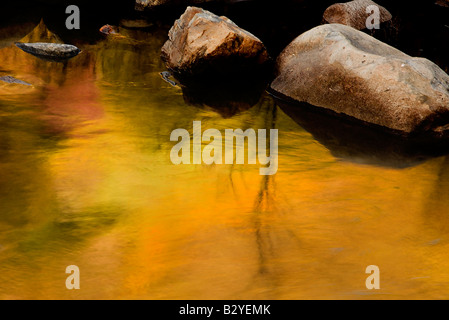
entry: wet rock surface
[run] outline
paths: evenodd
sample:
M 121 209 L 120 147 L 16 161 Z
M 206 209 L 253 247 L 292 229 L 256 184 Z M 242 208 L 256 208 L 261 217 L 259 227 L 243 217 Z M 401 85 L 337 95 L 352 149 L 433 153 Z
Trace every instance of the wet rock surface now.
M 331 24 L 317 27 L 299 36 L 282 52 L 277 61 L 277 76 L 271 85 L 271 90 L 283 97 L 301 102 L 305 102 L 376 125 L 388 128 L 403 134 L 426 134 L 441 138 L 449 135 L 449 75 L 429 60 L 421 58 L 414 58 L 367 35 L 350 27 L 338 24 Z
M 103 26 L 98 30 L 102 33 L 107 35 L 112 34 L 117 34 L 118 32 L 117 28 L 108 24 Z

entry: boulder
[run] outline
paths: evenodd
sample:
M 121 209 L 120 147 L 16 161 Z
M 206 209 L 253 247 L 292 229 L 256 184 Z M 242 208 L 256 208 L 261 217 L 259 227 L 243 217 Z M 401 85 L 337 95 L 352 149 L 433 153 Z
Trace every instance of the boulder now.
M 74 57 L 82 51 L 75 46 L 66 44 L 50 43 L 28 43 L 16 42 L 16 46 L 24 51 L 40 58 L 49 60 L 54 61 L 62 61 L 67 60 Z
M 234 72 L 243 72 L 260 68 L 264 64 L 269 61 L 269 56 L 263 43 L 255 36 L 239 27 L 226 17 L 220 17 L 208 11 L 194 7 L 188 7 L 184 14 L 175 23 L 169 32 L 169 39 L 163 46 L 161 56 L 168 69 L 179 75 L 197 75 L 208 73 L 216 75 L 230 74 Z
M 449 76 L 440 68 L 429 60 L 422 58 L 414 58 L 362 32 L 340 24 L 328 24 L 314 28 L 296 38 L 281 54 L 277 60 L 277 75 L 270 88 L 280 97 L 307 103 L 358 119 L 365 123 L 388 128 L 407 135 L 424 133 L 439 137 L 446 137 L 449 132 Z
M 366 9 L 371 6 L 376 6 L 379 8 L 380 16 L 380 23 L 386 22 L 392 19 L 392 16 L 388 10 L 372 1 L 368 0 L 356 0 L 351 2 L 343 3 L 337 3 L 328 7 L 324 13 L 323 18 L 326 22 L 331 23 L 337 23 L 347 25 L 359 30 L 362 30 L 366 28 L 366 22 L 373 11 Z

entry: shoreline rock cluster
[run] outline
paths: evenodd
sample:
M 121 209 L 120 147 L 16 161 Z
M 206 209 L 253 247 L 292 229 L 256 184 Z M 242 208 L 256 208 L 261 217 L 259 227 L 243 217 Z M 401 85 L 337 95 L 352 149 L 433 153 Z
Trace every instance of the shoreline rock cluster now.
M 427 135 L 438 138 L 449 138 L 449 75 L 434 63 L 424 58 L 415 58 L 373 37 L 366 28 L 366 22 L 371 13 L 368 7 L 378 6 L 382 27 L 391 28 L 393 16 L 387 9 L 370 0 L 355 0 L 344 3 L 334 3 L 322 12 L 322 26 L 318 23 L 296 37 L 279 55 L 275 54 L 270 58 L 269 49 L 262 40 L 250 31 L 240 27 L 228 18 L 201 8 L 189 6 L 173 24 L 168 34 L 168 39 L 161 49 L 161 59 L 177 81 L 168 80 L 171 85 L 180 85 L 188 92 L 199 92 L 210 89 L 212 84 L 229 92 L 235 89 L 250 88 L 259 93 L 261 87 L 269 87 L 269 92 L 274 96 L 290 103 L 308 103 L 320 111 L 326 110 L 371 125 L 390 130 L 404 136 Z M 61 62 L 77 56 L 82 50 L 74 46 L 62 43 L 36 43 L 32 40 L 15 43 L 22 50 L 42 59 Z M 139 8 L 147 10 L 167 6 L 185 7 L 189 4 L 220 4 L 237 2 L 229 0 L 130 0 Z M 118 27 L 104 25 L 99 32 L 119 41 L 128 37 L 120 32 Z M 147 28 L 153 24 L 147 19 L 133 21 L 120 17 L 130 28 Z M 446 11 L 447 0 L 438 0 L 435 6 Z M 170 75 L 162 73 L 164 80 L 170 79 Z M 282 44 L 277 52 L 286 45 Z
M 306 103 L 350 117 L 368 124 L 388 129 L 403 135 L 427 135 L 437 138 L 449 138 L 449 76 L 433 62 L 423 58 L 414 58 L 358 30 L 363 28 L 368 15 L 365 11 L 366 6 L 378 5 L 370 0 L 356 0 L 343 4 L 335 4 L 323 13 L 326 20 L 340 22 L 318 26 L 297 37 L 277 58 L 274 79 L 270 86 L 270 91 L 290 102 Z M 256 70 L 268 61 L 268 53 L 262 42 L 250 33 L 240 28 L 225 17 L 219 17 L 200 8 L 188 7 L 185 13 L 175 23 L 169 33 L 169 39 L 162 49 L 161 56 L 168 69 L 181 79 L 186 75 L 200 78 L 204 77 L 204 69 L 209 68 L 216 77 L 221 77 L 231 72 L 239 72 L 245 64 L 250 65 Z M 381 22 L 389 21 L 392 17 L 388 10 L 379 6 Z

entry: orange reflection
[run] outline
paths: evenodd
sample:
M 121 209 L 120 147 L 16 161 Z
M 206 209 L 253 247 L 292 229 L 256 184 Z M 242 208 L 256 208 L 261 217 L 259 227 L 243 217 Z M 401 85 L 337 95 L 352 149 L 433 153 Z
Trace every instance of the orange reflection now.
M 13 47 L 0 49 L 0 59 L 4 59 L 4 69 L 16 77 L 34 84 L 33 90 L 2 99 L 0 147 L 0 198 L 3 207 L 0 219 L 0 298 L 116 299 L 352 299 L 445 298 L 449 296 L 447 269 L 449 265 L 448 237 L 449 223 L 445 213 L 449 206 L 446 157 L 430 159 L 404 169 L 360 164 L 337 158 L 264 95 L 257 105 L 224 115 L 213 108 L 199 108 L 185 103 L 181 89 L 172 87 L 161 80 L 158 73 L 164 68 L 157 55 L 166 34 L 137 34 L 133 40 L 111 39 L 85 48 L 84 52 L 64 65 L 41 61 Z M 259 165 L 174 166 L 169 160 L 171 131 L 178 128 L 191 128 L 193 120 L 203 121 L 204 129 L 279 128 L 279 172 L 268 178 L 259 175 Z M 65 287 L 65 267 L 74 264 L 81 269 L 81 291 L 68 291 Z M 375 264 L 381 269 L 381 291 L 372 292 L 365 289 L 366 267 Z

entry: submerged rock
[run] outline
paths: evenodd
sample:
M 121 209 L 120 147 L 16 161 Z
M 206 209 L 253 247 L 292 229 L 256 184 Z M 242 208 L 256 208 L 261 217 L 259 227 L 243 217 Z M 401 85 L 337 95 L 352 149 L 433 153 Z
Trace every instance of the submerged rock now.
M 337 3 L 328 7 L 324 13 L 323 17 L 326 22 L 331 23 L 337 23 L 347 25 L 359 30 L 366 29 L 366 21 L 371 14 L 370 10 L 367 14 L 367 8 L 371 6 L 376 6 L 379 8 L 380 16 L 380 23 L 386 22 L 392 19 L 392 16 L 388 10 L 381 6 L 370 0 L 356 0 L 351 2 L 343 3 Z
M 362 32 L 341 24 L 331 24 L 317 27 L 299 36 L 282 52 L 277 61 L 277 76 L 271 85 L 271 89 L 282 96 L 301 102 L 305 102 L 379 126 L 385 127 L 406 134 L 428 134 L 438 137 L 447 137 L 449 133 L 449 76 L 440 68 L 429 60 L 421 58 L 414 58 Z
M 29 53 L 40 58 L 49 60 L 54 61 L 62 61 L 67 60 L 76 56 L 82 51 L 75 46 L 66 44 L 50 43 L 28 43 L 16 42 L 15 45 L 25 52 Z
M 24 85 L 31 86 L 31 84 L 24 81 L 18 79 L 11 76 L 2 76 L 1 78 L 0 76 L 0 81 L 1 81 L 12 84 L 20 84 Z
M 255 36 L 239 27 L 226 17 L 220 17 L 208 11 L 194 7 L 188 7 L 184 14 L 175 23 L 169 32 L 169 39 L 162 48 L 162 58 L 169 70 L 181 75 L 196 75 L 206 73 L 215 74 L 230 74 L 234 72 L 242 72 L 257 69 L 269 60 L 269 56 L 263 43 Z
M 171 79 L 173 75 L 169 72 L 168 71 L 164 71 L 159 73 L 162 79 L 166 82 L 170 84 L 171 86 L 176 87 L 178 85 L 175 81 Z

